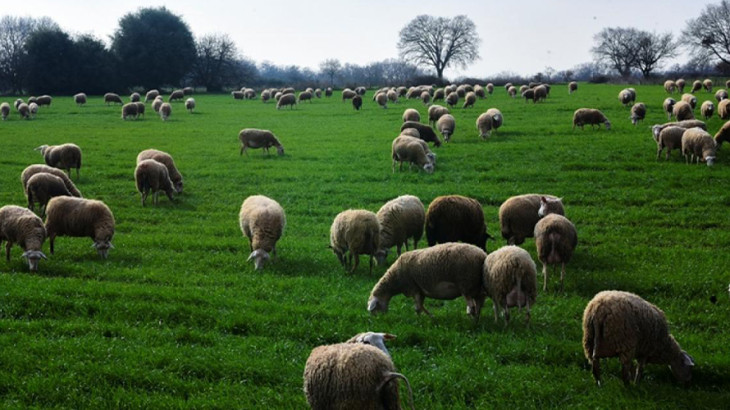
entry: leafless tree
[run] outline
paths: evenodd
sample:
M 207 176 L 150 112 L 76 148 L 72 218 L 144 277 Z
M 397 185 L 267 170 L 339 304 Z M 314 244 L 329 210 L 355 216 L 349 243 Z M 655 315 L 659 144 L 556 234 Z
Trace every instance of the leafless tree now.
M 26 70 L 25 64 L 27 64 L 27 52 L 25 47 L 25 43 L 32 33 L 39 29 L 59 29 L 59 27 L 54 21 L 47 17 L 38 18 L 24 17 L 5 16 L 0 19 L 0 83 L 5 87 L 9 87 L 12 92 L 20 95 L 23 91 Z
M 420 15 L 409 22 L 399 33 L 398 49 L 401 57 L 418 65 L 425 65 L 435 68 L 439 80 L 443 80 L 443 70 L 452 65 L 460 67 L 466 67 L 475 60 L 479 58 L 478 46 L 481 41 L 477 33 L 475 24 L 466 16 L 460 15 L 453 18 L 434 17 L 427 15 Z
M 644 78 L 648 78 L 653 70 L 657 68 L 661 65 L 661 61 L 673 57 L 677 56 L 677 46 L 673 40 L 673 36 L 670 32 L 662 34 L 652 33 L 642 31 L 639 35 L 638 45 L 636 67 L 641 71 Z
M 591 50 L 597 60 L 605 63 L 618 72 L 623 77 L 629 77 L 632 69 L 636 67 L 637 63 L 637 58 L 639 31 L 634 28 L 625 28 L 618 27 L 614 28 L 605 28 L 598 33 L 594 37 L 596 44 Z
M 224 86 L 233 84 L 236 80 L 238 52 L 236 45 L 227 34 L 210 34 L 199 38 L 196 42 L 196 59 L 192 71 L 192 78 L 196 85 L 206 86 L 208 90 L 215 91 L 220 91 Z
M 320 63 L 320 72 L 329 78 L 329 85 L 332 86 L 334 85 L 334 80 L 335 76 L 339 73 L 342 68 L 340 61 L 336 59 L 328 59 Z
M 723 0 L 718 5 L 709 4 L 696 19 L 688 20 L 686 29 L 682 32 L 686 43 L 693 53 L 693 58 L 697 61 L 718 61 L 726 64 L 730 64 L 730 2 Z

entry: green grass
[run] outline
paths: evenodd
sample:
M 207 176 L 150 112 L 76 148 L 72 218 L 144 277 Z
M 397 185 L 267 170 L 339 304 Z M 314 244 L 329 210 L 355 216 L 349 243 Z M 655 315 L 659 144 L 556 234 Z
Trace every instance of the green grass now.
M 32 275 L 15 246 L 10 263 L 0 259 L 0 407 L 131 408 L 306 408 L 301 374 L 312 347 L 342 341 L 363 330 L 387 331 L 399 337 L 389 345 L 396 365 L 413 384 L 416 408 L 725 408 L 730 400 L 730 357 L 727 353 L 728 281 L 730 155 L 724 147 L 714 168 L 685 165 L 676 151 L 670 161 L 656 161 L 649 125 L 666 121 L 660 105 L 666 96 L 661 86 L 637 86 L 638 100 L 648 104 L 648 118 L 636 128 L 629 123 L 629 111 L 616 100 L 621 85 L 583 85 L 570 97 L 564 84 L 554 86 L 549 100 L 537 105 L 508 97 L 501 86 L 473 109 L 452 109 L 458 123 L 452 142 L 436 150 L 439 159 L 434 175 L 414 170 L 391 173 L 390 146 L 399 129 L 404 108 L 415 107 L 427 118 L 425 106 L 413 99 L 381 110 L 367 93 L 360 113 L 336 96 L 280 111 L 260 101 L 235 101 L 228 95 L 195 95 L 198 108 L 191 116 L 176 102 L 170 121 L 164 123 L 149 110 L 143 121 L 121 121 L 119 107 L 106 107 L 99 95 L 79 109 L 69 97 L 58 97 L 32 121 L 20 121 L 15 113 L 0 125 L 0 204 L 26 204 L 18 177 L 27 164 L 43 162 L 34 146 L 74 142 L 83 148 L 84 162 L 77 185 L 85 197 L 104 200 L 116 215 L 117 231 L 108 261 L 99 259 L 88 238 L 57 238 L 55 253 Z M 376 209 L 402 193 L 417 195 L 426 205 L 438 195 L 459 194 L 476 198 L 483 204 L 489 231 L 499 237 L 498 206 L 510 196 L 531 191 L 563 196 L 567 214 L 578 229 L 579 245 L 566 273 L 565 294 L 557 294 L 558 278 L 551 276 L 549 292 L 540 291 L 529 330 L 518 313 L 507 327 L 493 321 L 489 301 L 477 326 L 466 317 L 464 300 L 425 302 L 435 318 L 415 315 L 411 299 L 395 296 L 386 315 L 372 317 L 365 311 L 369 292 L 387 267 L 377 267 L 369 277 L 366 261 L 353 276 L 345 273 L 327 246 L 330 224 L 338 212 L 350 208 Z M 604 362 L 604 387 L 596 388 L 581 348 L 581 315 L 593 294 L 608 288 L 635 292 L 664 309 L 677 340 L 698 362 L 690 388 L 679 387 L 666 366 L 648 366 L 642 385 L 624 389 L 617 359 Z M 274 197 L 286 210 L 288 225 L 278 245 L 279 259 L 258 273 L 247 259 L 250 246 L 237 227 L 240 202 L 253 193 Z M 171 153 L 185 179 L 185 192 L 172 203 L 162 196 L 159 205 L 142 207 L 132 179 L 137 152 L 152 147 Z M 285 145 L 286 156 L 267 156 L 257 149 L 240 158 L 237 132 L 244 127 L 271 129 Z M 571 130 L 572 111 L 581 107 L 601 108 L 613 123 L 613 130 Z M 475 117 L 492 106 L 504 112 L 504 125 L 487 142 L 477 138 Z M 712 134 L 723 124 L 716 116 L 707 123 Z M 490 251 L 506 243 L 500 237 L 487 245 Z M 534 257 L 534 239 L 523 245 Z M 700 92 L 699 103 L 713 96 Z

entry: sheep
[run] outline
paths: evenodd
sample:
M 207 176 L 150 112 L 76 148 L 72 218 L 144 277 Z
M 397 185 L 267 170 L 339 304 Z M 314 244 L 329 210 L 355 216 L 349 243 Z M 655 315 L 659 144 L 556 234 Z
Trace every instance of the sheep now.
M 386 91 L 386 94 L 388 101 L 395 103 L 399 102 L 398 101 L 398 96 L 396 91 L 392 89 L 388 89 L 390 90 Z
M 131 103 L 124 104 L 122 107 L 122 111 L 121 118 L 126 121 L 129 116 L 133 119 L 137 119 L 139 114 L 138 113 L 138 105 L 134 102 L 129 102 Z
M 711 80 L 709 79 L 705 79 L 702 84 L 707 93 L 711 93 L 713 84 Z
M 325 97 L 331 97 L 333 95 L 333 91 L 332 87 L 327 87 L 325 90 Z
M 18 110 L 20 105 L 24 103 L 25 102 L 21 99 L 16 99 L 14 102 L 14 107 Z
M 142 206 L 144 206 L 149 193 L 153 192 L 153 204 L 158 206 L 158 199 L 159 191 L 164 191 L 168 197 L 170 201 L 174 201 L 174 186 L 169 176 L 169 171 L 165 165 L 153 159 L 146 159 L 137 163 L 135 171 L 135 181 L 138 192 L 140 192 Z
M 244 98 L 244 93 L 240 91 L 232 91 L 231 94 L 235 101 L 236 100 L 243 100 Z
M 263 148 L 263 150 L 268 156 L 269 152 L 269 148 L 273 146 L 276 147 L 278 155 L 280 156 L 284 155 L 284 148 L 276 136 L 271 131 L 251 128 L 245 128 L 240 131 L 238 137 L 241 144 L 240 155 L 242 155 L 249 148 L 254 149 Z M 286 94 L 290 96 L 294 94 Z
M 392 172 L 395 172 L 396 161 L 400 163 L 399 171 L 402 167 L 403 162 L 407 162 L 412 165 L 415 164 L 423 169 L 428 173 L 433 173 L 434 169 L 434 162 L 429 155 L 430 151 L 424 141 L 408 136 L 401 135 L 393 140 L 392 147 Z
M 486 240 L 491 237 L 487 232 L 482 205 L 475 199 L 457 195 L 438 196 L 430 203 L 426 213 L 425 227 L 427 240 L 429 246 L 441 243 L 461 241 L 475 245 L 486 251 Z
M 449 107 L 453 108 L 458 102 L 459 97 L 457 96 L 459 95 L 454 92 L 452 92 L 447 95 L 445 101 Z
M 679 93 L 682 94 L 684 90 L 685 84 L 685 80 L 681 78 L 675 81 L 676 86 Z
M 676 83 L 672 80 L 666 80 L 664 83 L 664 88 L 667 93 L 672 94 L 675 92 L 677 86 Z
M 712 166 L 716 157 L 716 151 L 717 147 L 715 141 L 708 132 L 699 128 L 691 128 L 684 131 L 682 138 L 682 153 L 685 157 L 687 163 L 705 161 L 708 166 Z
M 159 113 L 161 107 L 164 102 L 162 98 L 158 96 L 153 102 L 152 105 L 153 110 L 157 113 Z
M 354 109 L 359 111 L 362 106 L 362 97 L 359 95 L 355 95 L 352 99 L 352 105 Z
M 535 226 L 540 219 L 549 214 L 555 213 L 560 215 L 564 215 L 564 209 L 562 199 L 551 195 L 537 194 L 525 194 L 510 197 L 500 206 L 498 215 L 500 224 L 502 237 L 507 241 L 509 245 L 521 245 L 527 237 L 533 237 Z
M 50 244 L 50 253 L 54 255 L 54 243 L 56 236 L 85 237 L 90 237 L 94 242 L 92 246 L 102 258 L 106 260 L 110 248 L 114 248 L 112 241 L 115 231 L 115 219 L 109 207 L 102 201 L 64 196 L 59 196 L 51 199 L 48 203 L 46 209 L 47 214 L 45 224 Z
M 590 124 L 592 129 L 594 128 L 594 125 L 599 125 L 599 129 L 601 124 L 605 124 L 606 129 L 610 131 L 611 123 L 601 111 L 596 109 L 580 108 L 575 111 L 573 117 L 573 130 L 577 126 L 584 130 L 584 125 Z
M 79 106 L 86 104 L 87 100 L 87 95 L 84 93 L 78 93 L 74 95 L 74 102 Z
M 153 90 L 149 90 L 146 94 L 145 99 L 145 103 L 150 101 L 154 101 L 154 99 L 160 95 L 158 90 L 154 89 Z
M 264 90 L 263 92 L 262 90 L 261 97 L 262 103 L 265 103 L 271 99 L 272 95 L 270 91 L 271 90 Z
M 300 103 L 303 101 L 309 101 L 311 104 L 312 100 L 313 94 L 308 91 L 302 91 L 304 92 L 300 92 L 298 98 L 298 103 Z
M 503 116 L 500 110 L 496 108 L 491 108 L 486 111 L 486 113 L 491 117 L 492 121 L 491 129 L 495 131 L 499 128 L 500 128 L 503 122 Z
M 715 135 L 714 140 L 719 150 L 723 142 L 730 141 L 730 120 L 721 127 Z
M 493 94 L 494 89 L 494 85 L 492 83 L 488 83 L 486 86 L 486 89 L 489 95 Z
M 104 102 L 107 106 L 108 105 L 112 103 L 117 103 L 121 105 L 123 105 L 124 104 L 121 98 L 118 94 L 114 93 L 105 93 L 104 96 Z
M 674 104 L 672 113 L 676 120 L 679 121 L 695 119 L 692 109 L 691 105 L 685 101 L 678 101 Z
M 450 113 L 449 109 L 440 105 L 431 105 L 428 110 L 429 124 L 435 126 L 436 123 L 441 116 Z M 416 122 L 420 121 L 420 119 Z
M 577 244 L 577 233 L 574 224 L 562 215 L 555 213 L 545 216 L 536 223 L 534 233 L 536 246 L 538 257 L 543 266 L 542 271 L 544 278 L 543 292 L 547 290 L 548 274 L 547 265 L 554 265 L 561 264 L 561 268 L 560 287 L 562 292 L 564 288 L 563 284 L 565 272 L 565 264 L 569 262 Z
M 474 92 L 476 96 L 480 99 L 482 99 L 486 98 L 486 94 L 485 90 L 482 86 L 477 84 L 477 85 L 474 86 Z
M 141 99 L 140 93 L 134 92 L 130 95 L 130 102 L 139 102 Z
M 196 106 L 196 102 L 195 102 L 194 98 L 190 97 L 185 100 L 185 108 L 192 114 Z
M 411 408 L 414 408 L 411 386 L 407 378 L 396 370 L 390 356 L 374 345 L 365 344 L 360 342 L 348 342 L 336 344 L 319 346 L 312 350 L 306 362 L 303 377 L 304 392 L 311 409 L 401 409 L 397 381 L 400 377 L 406 382 L 410 395 Z
M 434 143 L 435 147 L 441 147 L 441 142 L 437 135 L 431 127 L 427 125 L 412 121 L 407 121 L 402 124 L 400 130 L 402 131 L 408 128 L 414 128 L 418 130 L 421 139 L 425 141 Z
M 530 87 L 527 85 L 521 85 L 519 89 L 519 93 L 524 97 L 525 97 L 524 93 L 528 90 L 533 90 L 530 94 L 529 92 L 529 99 L 532 99 L 534 95 L 534 90 L 533 91 L 534 86 Z
M 668 364 L 677 380 L 685 384 L 690 382 L 692 370 L 695 364 L 691 356 L 681 348 L 675 339 L 669 332 L 666 316 L 661 309 L 633 293 L 621 291 L 603 291 L 596 294 L 587 305 L 583 313 L 582 324 L 583 333 L 582 342 L 585 356 L 592 366 L 592 373 L 597 385 L 601 385 L 600 358 L 619 357 L 622 365 L 622 379 L 627 387 L 631 382 L 640 383 L 645 363 Z M 634 373 L 634 359 L 638 360 L 638 367 Z
M 6 260 L 10 262 L 10 252 L 13 244 L 16 243 L 24 250 L 22 257 L 26 259 L 28 263 L 30 272 L 34 272 L 38 270 L 38 263 L 40 259 L 47 259 L 46 255 L 42 252 L 42 246 L 47 236 L 45 228 L 41 219 L 30 210 L 14 205 L 7 205 L 0 208 L 0 245 L 4 239 L 6 242 Z
M 289 94 L 284 94 L 278 99 L 276 107 L 278 111 L 281 107 L 290 106 L 290 110 L 291 108 L 292 110 L 297 103 L 295 94 L 287 93 Z
M 720 89 L 716 91 L 715 95 L 714 95 L 716 100 L 719 102 L 723 100 L 728 98 L 728 93 L 727 91 L 723 89 Z
M 690 105 L 692 110 L 696 109 L 697 102 L 697 98 L 693 95 L 688 93 L 681 95 L 681 101 L 683 101 L 689 104 Z
M 348 88 L 345 88 L 342 92 L 342 101 L 344 102 L 345 100 L 354 98 L 358 94 L 354 91 Z
M 535 304 L 537 295 L 536 274 L 536 265 L 527 251 L 514 245 L 507 245 L 491 253 L 485 258 L 483 266 L 483 286 L 487 295 L 492 299 L 495 323 L 498 319 L 499 311 L 502 309 L 505 325 L 509 322 L 510 316 L 509 308 L 513 307 L 526 308 L 526 322 L 529 326 L 530 318 L 530 308 Z
M 548 92 L 548 88 L 544 85 L 540 85 L 534 88 L 533 104 L 539 101 L 543 101 L 547 98 Z
M 445 142 L 449 142 L 450 138 L 453 134 L 455 130 L 455 119 L 451 114 L 446 114 L 441 116 L 437 122 L 436 127 L 442 134 Z
M 618 98 L 621 103 L 625 106 L 627 106 L 635 101 L 635 92 L 630 91 L 633 89 L 624 89 L 620 91 Z
M 239 223 L 242 233 L 248 238 L 251 252 L 249 256 L 248 260 L 254 259 L 255 269 L 258 270 L 263 269 L 265 263 L 270 259 L 271 255 L 276 256 L 276 243 L 281 237 L 286 224 L 286 217 L 283 209 L 277 201 L 262 195 L 254 195 L 246 198 L 242 204 L 239 216 Z
M 414 128 L 409 128 L 402 130 L 400 135 L 410 136 L 418 139 L 425 144 L 426 144 L 426 142 L 420 139 L 420 134 L 418 130 Z M 428 145 L 425 146 L 428 147 Z
M 33 175 L 28 179 L 26 187 L 26 192 L 28 204 L 28 208 L 34 210 L 34 203 L 38 202 L 40 206 L 41 215 L 44 215 L 46 206 L 49 200 L 54 197 L 63 195 L 68 196 L 72 196 L 65 184 L 63 179 L 59 177 L 49 173 L 40 172 Z
M 401 294 L 414 298 L 416 314 L 423 312 L 432 317 L 424 305 L 425 297 L 444 300 L 452 300 L 460 296 L 465 298 L 467 305 L 466 313 L 476 321 L 478 321 L 486 295 L 483 288 L 483 264 L 487 255 L 485 251 L 473 245 L 464 243 L 444 243 L 432 247 L 405 252 L 393 263 L 372 289 L 368 302 L 368 311 L 372 314 L 387 312 L 390 299 L 396 295 Z
M 657 160 L 659 159 L 662 151 L 667 147 L 666 159 L 669 159 L 671 150 L 674 149 L 681 149 L 681 142 L 683 133 L 687 129 L 677 126 L 669 126 L 662 129 L 661 130 L 655 139 L 657 143 Z
M 466 94 L 466 87 L 465 89 L 464 85 L 459 85 L 458 87 L 457 85 L 456 91 L 455 91 L 459 97 L 460 98 L 464 98 Z
M 322 97 L 322 90 L 319 88 L 317 88 L 314 90 L 314 94 L 316 98 L 321 99 Z
M 476 121 L 476 127 L 479 132 L 480 137 L 485 140 L 490 136 L 492 131 L 494 122 L 491 113 L 485 112 L 478 117 Z
M 571 94 L 577 90 L 578 86 L 577 82 L 573 81 L 572 81 L 568 84 L 568 88 L 569 94 Z
M 719 102 L 717 111 L 719 118 L 723 120 L 727 120 L 730 119 L 730 99 L 726 99 Z
M 676 100 L 672 98 L 666 98 L 663 103 L 663 108 L 665 112 L 667 115 L 667 120 L 670 120 L 673 110 L 674 105 L 676 104 Z
M 504 86 L 505 90 L 508 91 L 510 87 L 514 86 L 513 85 L 511 82 L 507 82 Z
M 192 87 L 188 86 L 186 88 L 185 86 L 182 90 L 185 96 L 193 94 L 194 90 Z
M 370 211 L 349 209 L 338 214 L 335 218 L 330 229 L 330 247 L 343 267 L 347 270 L 352 265 L 348 272 L 352 273 L 356 270 L 359 264 L 359 255 L 370 255 L 370 264 L 369 273 L 372 274 L 373 258 L 380 248 L 380 228 L 376 214 Z M 351 264 L 354 256 L 354 265 Z
M 640 102 L 633 105 L 631 109 L 631 114 L 629 118 L 634 126 L 637 125 L 638 121 L 643 121 L 645 117 L 646 113 L 646 105 Z
M 30 119 L 30 114 L 29 105 L 25 103 L 21 103 L 20 105 L 19 103 L 17 110 L 22 119 Z
M 535 93 L 534 89 L 525 89 L 525 90 L 521 92 L 522 99 L 523 98 L 524 98 L 526 103 L 530 100 L 533 100 L 534 98 Z
M 82 195 L 68 176 L 64 172 L 59 169 L 40 164 L 33 164 L 25 168 L 21 174 L 21 181 L 26 197 L 28 196 L 28 192 L 27 188 L 29 179 L 34 175 L 38 173 L 48 173 L 56 176 L 62 179 L 65 186 L 72 196 L 78 197 L 82 197 Z
M 693 83 L 692 88 L 690 92 L 693 93 L 700 90 L 702 87 L 702 82 L 698 81 L 700 80 L 695 80 Z
M 5 121 L 9 115 L 10 111 L 10 107 L 9 103 L 5 102 L 4 101 L 1 105 L 0 103 L 0 115 L 2 116 L 2 120 Z
M 367 88 L 363 86 L 357 86 L 354 91 L 359 95 L 362 96 L 366 94 Z
M 42 145 L 34 149 L 40 152 L 48 166 L 65 170 L 70 175 L 71 168 L 76 168 L 77 180 L 79 177 L 79 171 L 81 167 L 82 154 L 81 150 L 77 145 L 70 143 L 54 146 Z
M 412 108 L 409 108 L 404 111 L 403 116 L 402 115 L 403 122 L 409 121 L 420 122 L 420 115 L 418 111 Z M 429 107 L 429 111 L 430 113 L 430 109 Z
M 38 111 L 39 107 L 36 102 L 30 102 L 32 103 L 28 104 L 29 111 L 29 115 L 31 119 L 35 117 Z
M 708 100 L 703 102 L 700 109 L 701 114 L 704 118 L 706 120 L 713 116 L 714 112 L 714 104 L 710 101 Z
M 474 107 L 477 98 L 475 93 L 472 90 L 465 95 L 465 101 L 462 107 L 464 109 L 470 107 Z
M 428 91 L 424 91 L 420 94 L 420 98 L 424 105 L 428 105 L 430 103 L 431 99 L 431 95 Z
M 374 96 L 376 101 L 383 109 L 387 109 L 387 100 L 388 102 L 387 95 L 384 93 L 378 93 Z
M 425 211 L 424 206 L 418 197 L 411 195 L 402 195 L 386 203 L 380 208 L 376 214 L 380 228 L 380 246 L 375 255 L 378 265 L 385 264 L 389 249 L 396 245 L 397 256 L 401 255 L 402 245 L 408 252 L 408 240 L 413 237 L 413 249 L 417 249 L 418 243 L 423 234 L 425 219 Z
M 245 99 L 255 99 L 256 97 L 256 91 L 250 88 L 245 88 L 241 90 Z
M 159 108 L 159 114 L 162 120 L 165 121 L 170 117 L 172 109 L 171 105 L 168 103 L 162 103 Z
M 657 140 L 661 131 L 665 128 L 671 126 L 677 126 L 686 129 L 698 127 L 706 131 L 706 124 L 702 121 L 694 119 L 696 120 L 687 120 L 676 122 L 670 122 L 660 125 L 656 123 L 652 128 L 653 139 Z
M 442 88 L 438 88 L 434 93 L 432 100 L 433 102 L 446 99 L 445 98 L 445 90 Z
M 138 164 L 142 161 L 148 159 L 152 159 L 166 166 L 170 178 L 177 193 L 183 193 L 183 178 L 176 166 L 174 160 L 171 155 L 166 152 L 154 149 L 148 149 L 140 152 L 136 159 L 136 164 Z
M 516 87 L 515 87 L 511 85 L 508 89 L 507 92 L 510 97 L 515 98 L 517 91 Z
M 37 97 L 35 101 L 30 101 L 30 98 L 29 101 L 29 106 L 31 102 L 35 102 L 39 107 L 42 106 L 50 106 L 52 102 L 52 97 L 48 95 L 44 95 Z

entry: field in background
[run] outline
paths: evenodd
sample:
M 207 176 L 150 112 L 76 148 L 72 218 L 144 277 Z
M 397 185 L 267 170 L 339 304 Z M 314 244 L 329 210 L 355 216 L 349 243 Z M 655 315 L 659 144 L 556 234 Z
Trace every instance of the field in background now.
M 361 331 L 386 331 L 399 337 L 389 345 L 395 364 L 412 382 L 416 408 L 596 407 L 615 408 L 725 407 L 730 400 L 730 359 L 727 336 L 730 229 L 730 155 L 724 146 L 714 167 L 686 165 L 676 151 L 670 161 L 656 161 L 649 125 L 667 121 L 660 107 L 666 95 L 661 86 L 637 86 L 637 100 L 648 104 L 647 120 L 634 128 L 616 97 L 622 86 L 581 84 L 575 95 L 568 95 L 566 85 L 555 85 L 547 102 L 535 104 L 509 98 L 502 86 L 472 109 L 452 109 L 458 123 L 451 142 L 438 149 L 436 173 L 391 171 L 390 147 L 406 107 L 418 108 L 425 122 L 427 108 L 415 99 L 379 109 L 368 90 L 360 113 L 336 96 L 280 111 L 260 101 L 235 101 L 228 95 L 195 95 L 198 108 L 192 116 L 175 102 L 171 119 L 164 124 L 149 108 L 145 120 L 122 122 L 120 106 L 108 107 L 95 95 L 85 107 L 76 107 L 71 98 L 58 96 L 31 121 L 20 121 L 15 113 L 0 125 L 0 204 L 26 204 L 18 175 L 29 164 L 43 162 L 34 146 L 72 142 L 81 146 L 85 157 L 77 185 L 85 197 L 104 200 L 116 215 L 117 231 L 108 261 L 99 259 L 88 238 L 57 238 L 56 253 L 40 263 L 39 273 L 31 274 L 15 246 L 9 263 L 0 259 L 0 401 L 3 407 L 56 406 L 75 408 L 144 407 L 303 408 L 302 371 L 310 350 L 318 345 L 343 341 Z M 548 293 L 540 291 L 529 330 L 518 312 L 508 326 L 494 322 L 489 299 L 478 325 L 468 319 L 463 298 L 452 301 L 425 300 L 434 318 L 414 314 L 412 299 L 395 296 L 386 315 L 372 317 L 365 311 L 369 292 L 387 267 L 378 267 L 368 276 L 366 257 L 354 276 L 345 273 L 328 247 L 329 226 L 337 213 L 350 207 L 375 210 L 399 194 L 416 194 L 426 205 L 438 195 L 459 194 L 476 198 L 483 204 L 489 232 L 499 238 L 486 244 L 490 251 L 506 244 L 499 234 L 498 207 L 509 196 L 534 192 L 562 196 L 568 216 L 578 228 L 579 245 L 567 270 L 564 295 L 557 293 L 557 276 L 551 276 Z M 604 363 L 604 387 L 596 388 L 581 348 L 581 316 L 587 301 L 604 289 L 632 290 L 665 310 L 675 337 L 697 362 L 693 385 L 681 388 L 665 366 L 649 365 L 639 387 L 624 388 L 617 358 Z M 241 202 L 253 193 L 273 197 L 286 209 L 288 222 L 276 262 L 257 273 L 247 261 L 250 246 L 237 225 Z M 185 192 L 172 203 L 162 196 L 159 205 L 142 207 L 133 179 L 136 154 L 149 147 L 171 153 L 185 179 Z M 271 129 L 286 147 L 283 158 L 253 150 L 240 158 L 237 134 L 244 127 Z M 613 124 L 612 130 L 571 130 L 572 111 L 580 107 L 601 108 Z M 474 124 L 478 115 L 493 106 L 504 112 L 504 125 L 487 141 L 480 140 Z M 711 134 L 723 123 L 716 116 L 707 123 Z M 536 258 L 533 238 L 523 245 Z M 699 92 L 698 105 L 713 95 Z

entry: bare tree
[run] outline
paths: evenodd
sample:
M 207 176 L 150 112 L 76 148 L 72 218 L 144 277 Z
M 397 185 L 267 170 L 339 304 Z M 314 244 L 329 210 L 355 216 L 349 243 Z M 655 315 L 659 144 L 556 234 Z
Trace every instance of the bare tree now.
M 329 78 L 329 85 L 332 86 L 334 85 L 334 80 L 335 76 L 339 73 L 342 68 L 340 61 L 337 59 L 328 59 L 320 63 L 320 72 Z
M 0 21 L 0 83 L 5 87 L 9 87 L 12 92 L 20 95 L 23 91 L 24 82 L 26 77 L 27 52 L 25 46 L 27 40 L 34 32 L 40 29 L 60 29 L 54 21 L 47 17 L 38 18 L 24 17 L 4 16 Z
M 677 56 L 677 46 L 673 40 L 673 36 L 670 32 L 662 34 L 652 33 L 642 31 L 639 35 L 638 45 L 636 67 L 641 71 L 644 78 L 648 78 L 653 70 L 660 66 L 662 60 Z
M 722 0 L 719 5 L 707 5 L 698 18 L 689 20 L 683 34 L 685 41 L 694 54 L 693 58 L 697 61 L 719 61 L 730 65 L 730 4 L 727 0 Z
M 475 60 L 479 59 L 478 46 L 481 41 L 476 31 L 476 26 L 468 17 L 461 15 L 451 18 L 436 17 L 425 15 L 420 15 L 413 19 L 400 31 L 398 46 L 400 57 L 419 65 L 425 65 L 435 68 L 439 80 L 443 80 L 443 70 L 452 65 L 464 68 Z
M 196 59 L 192 69 L 192 78 L 196 85 L 201 85 L 206 86 L 209 91 L 218 91 L 222 90 L 223 86 L 230 85 L 236 82 L 238 52 L 235 43 L 225 34 L 210 34 L 199 38 L 196 42 Z
M 637 64 L 637 59 L 639 31 L 634 28 L 625 28 L 617 27 L 615 28 L 605 28 L 598 33 L 594 37 L 596 44 L 591 50 L 597 61 L 605 63 L 615 70 L 623 77 L 628 77 L 631 73 L 632 68 L 635 68 Z

